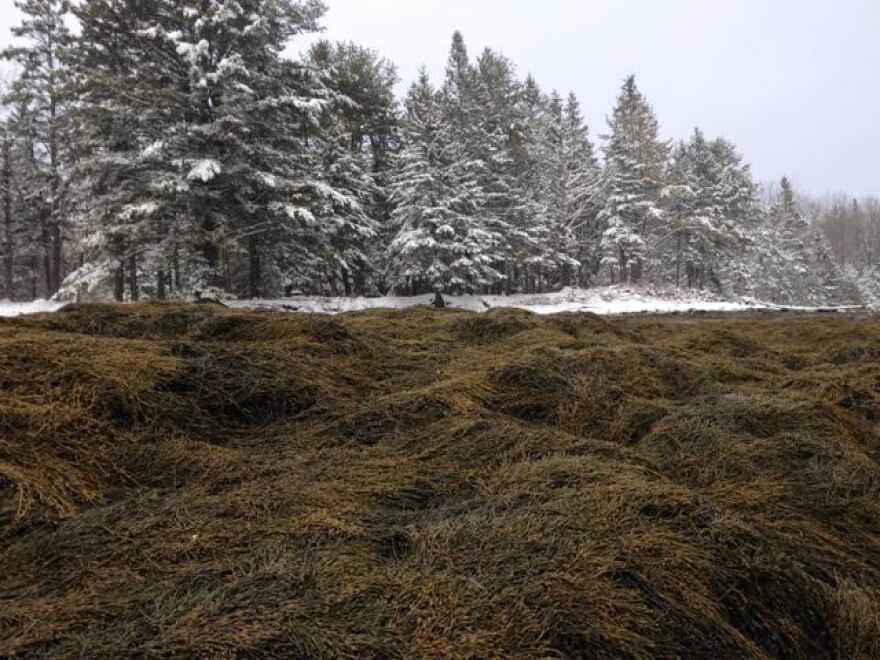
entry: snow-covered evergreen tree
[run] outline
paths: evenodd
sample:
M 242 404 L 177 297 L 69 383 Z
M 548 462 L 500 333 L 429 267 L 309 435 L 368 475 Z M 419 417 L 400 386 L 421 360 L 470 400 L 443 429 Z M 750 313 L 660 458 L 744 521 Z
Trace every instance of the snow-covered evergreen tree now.
M 394 66 L 373 51 L 353 43 L 320 41 L 310 50 L 309 61 L 328 70 L 328 85 L 345 99 L 328 123 L 328 138 L 324 158 L 329 158 L 334 164 L 323 168 L 324 174 L 331 174 L 335 189 L 348 192 L 358 204 L 347 207 L 349 211 L 355 210 L 361 221 L 343 233 L 351 238 L 344 261 L 347 265 L 339 268 L 339 277 L 346 292 L 362 294 L 372 291 L 387 291 L 387 283 L 384 278 L 384 251 L 391 239 L 391 220 L 390 182 L 395 165 L 395 156 L 400 147 L 399 110 L 393 91 L 398 78 Z M 334 288 L 335 276 L 330 276 L 330 289 Z M 348 142 L 347 154 L 342 148 L 345 138 Z M 339 235 L 333 244 L 338 245 Z
M 18 154 L 16 135 L 7 116 L 0 123 L 0 217 L 2 217 L 2 234 L 0 234 L 0 247 L 2 247 L 3 285 L 0 291 L 0 299 L 16 300 L 18 296 L 20 275 L 19 260 L 25 247 L 33 242 L 28 240 L 27 227 L 22 221 L 20 209 L 16 203 L 21 163 Z
M 64 245 L 67 238 L 67 138 L 67 117 L 68 105 L 63 92 L 67 77 L 63 59 L 72 39 L 65 22 L 70 9 L 67 0 L 14 0 L 14 4 L 23 16 L 22 22 L 11 30 L 18 43 L 2 52 L 2 56 L 18 65 L 19 74 L 8 93 L 7 102 L 18 109 L 16 129 L 27 143 L 32 160 L 30 164 L 32 192 L 40 198 L 28 197 L 39 210 L 40 240 L 43 251 L 43 273 L 46 292 L 50 295 L 57 291 L 67 270 Z
M 410 292 L 475 290 L 492 285 L 504 277 L 494 266 L 504 257 L 498 251 L 502 238 L 480 224 L 477 214 L 485 200 L 474 167 L 468 159 L 465 145 L 449 119 L 448 109 L 449 97 L 434 90 L 426 73 L 423 69 L 407 96 L 404 126 L 405 145 L 399 159 L 400 171 L 393 185 L 393 198 L 396 206 L 393 216 L 398 231 L 388 250 L 391 267 L 391 280 L 397 290 Z
M 38 158 L 34 154 L 33 132 L 30 120 L 30 102 L 19 97 L 14 107 L 9 104 L 10 97 L 5 96 L 7 103 L 0 121 L 0 213 L 2 217 L 2 234 L 0 240 L 2 246 L 3 282 L 0 298 L 14 300 L 23 297 L 37 298 L 37 279 L 41 271 L 47 282 L 51 253 L 41 239 L 46 236 L 44 196 L 40 194 L 45 182 L 44 173 Z M 25 285 L 26 272 L 31 286 Z
M 543 279 L 556 279 L 561 265 L 568 262 L 565 253 L 558 252 L 559 234 L 554 232 L 547 209 L 547 179 L 551 151 L 548 147 L 549 100 L 542 92 L 535 79 L 530 74 L 520 86 L 514 107 L 515 119 L 510 152 L 515 186 L 520 196 L 520 207 L 511 219 L 511 229 L 508 236 L 508 246 L 511 258 L 507 268 L 508 289 L 533 292 L 544 286 Z
M 83 215 L 97 226 L 90 233 L 93 259 L 132 260 L 130 290 L 137 297 L 136 272 L 148 268 L 155 273 L 159 296 L 170 269 L 174 288 L 181 293 L 213 290 L 264 293 L 265 256 L 279 260 L 281 271 L 294 271 L 322 258 L 334 231 L 316 220 L 315 209 L 337 203 L 340 193 L 319 179 L 312 168 L 319 160 L 309 139 L 321 130 L 321 118 L 337 99 L 325 86 L 323 73 L 280 56 L 290 37 L 315 29 L 324 6 L 316 0 L 240 0 L 124 2 L 89 0 L 76 9 L 84 34 L 74 55 L 83 102 L 80 115 L 88 141 L 83 183 L 91 208 Z M 246 264 L 246 286 L 236 285 L 237 264 Z
M 723 292 L 726 285 L 733 286 L 744 274 L 736 264 L 746 245 L 750 219 L 754 212 L 754 188 L 748 166 L 743 165 L 733 145 L 722 139 L 709 142 L 698 128 L 688 143 L 681 143 L 676 147 L 669 168 L 666 194 L 668 206 L 668 233 L 654 244 L 657 258 L 671 265 L 666 274 L 677 286 L 711 287 Z
M 860 302 L 861 297 L 858 285 L 834 261 L 831 248 L 820 227 L 806 217 L 802 212 L 792 185 L 784 176 L 774 200 L 764 215 L 764 220 L 757 230 L 758 238 L 755 242 L 754 273 L 754 292 L 757 297 L 779 303 L 805 305 L 850 304 Z
M 335 125 L 327 126 L 319 171 L 323 173 L 323 181 L 335 194 L 327 195 L 315 210 L 317 220 L 326 230 L 328 239 L 323 247 L 326 255 L 322 264 L 331 292 L 335 295 L 351 295 L 356 291 L 363 293 L 375 267 L 373 243 L 379 234 L 379 221 L 372 216 L 380 191 L 371 171 L 369 162 L 361 151 L 352 151 L 351 136 L 337 121 Z
M 649 259 L 651 242 L 662 235 L 666 227 L 661 200 L 664 185 L 663 173 L 668 151 L 667 143 L 659 139 L 659 126 L 653 110 L 636 86 L 635 77 L 631 76 L 625 80 L 612 115 L 609 119 L 610 135 L 605 149 L 606 161 L 606 184 L 605 205 L 599 216 L 604 226 L 601 241 L 602 261 L 608 268 L 612 280 L 637 281 L 642 279 Z
M 560 284 L 588 283 L 597 272 L 598 249 L 597 215 L 601 208 L 602 178 L 577 97 L 572 92 L 564 104 L 558 93 L 552 92 L 547 106 L 542 151 L 544 163 L 542 189 L 543 212 L 551 242 L 559 253 L 568 256 L 561 265 Z

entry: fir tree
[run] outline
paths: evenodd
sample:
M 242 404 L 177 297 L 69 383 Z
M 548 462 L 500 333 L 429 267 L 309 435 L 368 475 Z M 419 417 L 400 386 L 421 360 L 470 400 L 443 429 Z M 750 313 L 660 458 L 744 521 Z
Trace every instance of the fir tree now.
M 577 267 L 585 269 L 577 279 L 581 282 L 588 282 L 595 273 L 597 236 L 596 225 L 601 195 L 601 175 L 577 97 L 571 92 L 565 104 L 555 91 L 550 98 L 546 113 L 544 155 L 546 162 L 543 189 L 545 218 L 558 251 L 568 257 L 562 264 L 561 285 L 573 283 Z
M 604 207 L 599 216 L 605 227 L 601 239 L 603 263 L 608 266 L 613 281 L 616 273 L 620 281 L 640 281 L 649 257 L 651 240 L 662 233 L 665 226 L 661 199 L 663 188 L 663 173 L 669 145 L 659 139 L 658 123 L 650 106 L 637 88 L 634 76 L 629 76 L 625 81 L 612 116 L 609 120 L 610 134 L 606 148 L 607 188 Z
M 482 192 L 466 155 L 465 148 L 447 117 L 448 101 L 437 94 L 431 85 L 426 72 L 422 70 L 418 81 L 410 90 L 406 104 L 407 113 L 404 125 L 405 146 L 400 157 L 401 168 L 393 186 L 393 197 L 396 206 L 393 216 L 397 229 L 396 235 L 389 247 L 392 280 L 396 288 L 414 293 L 429 291 L 471 291 L 494 284 L 503 277 L 493 266 L 502 258 L 496 251 L 501 238 L 481 226 L 475 217 L 482 201 Z
M 330 43 L 322 40 L 311 49 L 309 60 L 328 71 L 328 85 L 345 99 L 327 127 L 331 135 L 325 155 L 333 160 L 337 190 L 349 190 L 357 204 L 348 209 L 356 209 L 362 221 L 348 233 L 358 243 L 349 245 L 357 254 L 349 253 L 344 262 L 353 265 L 340 271 L 344 289 L 362 294 L 376 290 L 387 291 L 387 283 L 384 278 L 384 251 L 391 239 L 391 220 L 390 181 L 401 141 L 398 105 L 393 92 L 398 78 L 394 66 L 373 51 L 352 43 Z M 341 142 L 347 137 L 349 144 L 348 153 L 343 153 Z
M 178 292 L 240 289 L 251 294 L 265 291 L 264 274 L 301 268 L 320 258 L 329 237 L 312 210 L 339 194 L 312 174 L 317 157 L 308 140 L 321 127 L 321 117 L 335 100 L 319 71 L 279 56 L 291 37 L 315 29 L 324 7 L 317 1 L 255 0 L 234 2 L 164 1 L 123 3 L 89 0 L 76 10 L 84 32 L 75 56 L 82 98 L 81 119 L 90 143 L 83 166 L 83 185 L 92 202 L 87 218 L 98 223 L 91 246 L 94 259 L 129 260 L 131 275 L 148 266 L 160 284 L 169 268 Z M 246 264 L 246 287 L 235 286 L 238 263 Z M 266 255 L 283 262 L 270 268 L 263 262 Z M 134 298 L 138 293 L 134 276 L 129 284 Z
M 64 20 L 70 11 L 67 0 L 15 0 L 14 5 L 24 14 L 21 24 L 12 28 L 13 35 L 24 43 L 6 49 L 2 55 L 18 65 L 20 73 L 9 94 L 8 102 L 21 108 L 27 107 L 26 113 L 20 113 L 19 119 L 26 119 L 28 124 L 25 128 L 20 122 L 18 128 L 28 132 L 27 140 L 32 141 L 33 165 L 36 189 L 40 191 L 40 238 L 44 252 L 44 276 L 47 293 L 51 295 L 57 291 L 65 274 L 64 245 L 67 223 L 66 175 L 65 160 L 67 153 L 67 104 L 63 94 L 66 75 L 63 59 L 72 39 Z
M 675 265 L 672 278 L 676 286 L 701 287 L 712 286 L 723 292 L 724 280 L 729 278 L 733 286 L 744 273 L 732 266 L 745 243 L 749 219 L 753 209 L 754 188 L 747 166 L 743 166 L 732 144 L 720 139 L 710 143 L 698 128 L 689 142 L 679 144 L 674 153 L 668 173 L 669 184 L 666 191 L 668 202 L 668 233 L 654 244 L 659 256 L 670 255 L 662 261 Z

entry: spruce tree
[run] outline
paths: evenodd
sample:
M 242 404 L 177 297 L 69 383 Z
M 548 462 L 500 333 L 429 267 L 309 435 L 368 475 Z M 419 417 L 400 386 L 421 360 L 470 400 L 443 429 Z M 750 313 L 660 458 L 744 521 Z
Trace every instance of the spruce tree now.
M 634 76 L 629 76 L 623 84 L 613 115 L 609 119 L 610 135 L 605 149 L 606 161 L 606 185 L 605 204 L 599 216 L 604 228 L 601 239 L 602 261 L 608 267 L 612 280 L 629 281 L 641 281 L 650 256 L 651 241 L 663 234 L 665 222 L 661 199 L 664 185 L 663 173 L 668 151 L 668 144 L 660 140 L 658 122 L 651 107 L 637 88 Z
M 511 258 L 507 270 L 509 290 L 535 291 L 541 287 L 542 273 L 552 273 L 558 270 L 560 262 L 559 255 L 551 249 L 553 232 L 547 210 L 547 176 L 549 164 L 548 135 L 548 101 L 533 76 L 528 75 L 520 87 L 515 106 L 515 130 L 511 147 L 511 153 L 515 185 L 521 196 L 521 207 L 512 219 L 508 242 Z
M 15 7 L 23 14 L 23 21 L 12 29 L 12 33 L 21 43 L 5 50 L 1 55 L 17 64 L 20 72 L 8 95 L 7 103 L 27 108 L 27 112 L 20 114 L 20 119 L 27 119 L 28 125 L 17 127 L 28 132 L 26 139 L 32 143 L 34 186 L 39 192 L 40 200 L 33 202 L 40 207 L 40 239 L 44 252 L 44 275 L 46 292 L 50 296 L 57 291 L 66 272 L 64 245 L 67 229 L 67 179 L 65 163 L 67 156 L 67 103 L 62 90 L 68 76 L 62 60 L 73 39 L 64 21 L 70 10 L 68 0 L 14 0 Z
M 721 139 L 709 142 L 698 128 L 688 143 L 680 143 L 675 150 L 668 172 L 667 201 L 668 234 L 654 244 L 659 257 L 669 256 L 662 260 L 674 266 L 674 275 L 668 267 L 666 275 L 676 286 L 703 287 L 711 286 L 723 292 L 726 282 L 733 286 L 745 274 L 734 265 L 745 243 L 753 208 L 754 188 L 747 166 L 743 166 L 733 145 Z
M 138 297 L 138 272 L 155 273 L 157 294 L 169 277 L 178 294 L 225 290 L 253 294 L 268 291 L 263 277 L 274 273 L 278 282 L 317 260 L 326 249 L 329 236 L 312 211 L 340 194 L 315 176 L 318 150 L 310 142 L 321 129 L 322 116 L 337 100 L 324 84 L 324 76 L 312 67 L 281 58 L 281 51 L 294 35 L 315 30 L 324 6 L 316 0 L 241 0 L 237 2 L 88 0 L 76 9 L 83 35 L 74 54 L 81 105 L 79 116 L 86 145 L 82 168 L 82 196 L 90 200 L 85 222 L 98 223 L 89 233 L 92 259 L 128 265 L 130 296 Z M 239 265 L 247 274 L 239 278 Z
M 595 273 L 597 239 L 596 222 L 601 200 L 601 175 L 577 97 L 571 93 L 565 103 L 555 91 L 549 98 L 545 123 L 543 153 L 545 162 L 543 190 L 544 212 L 556 250 L 566 257 L 561 264 L 559 284 L 566 285 L 576 282 L 588 283 Z
M 391 239 L 391 221 L 390 180 L 394 170 L 396 154 L 400 147 L 400 117 L 394 92 L 397 76 L 394 66 L 373 51 L 353 43 L 320 41 L 310 50 L 309 61 L 327 71 L 329 87 L 342 96 L 338 111 L 331 116 L 327 126 L 328 137 L 324 154 L 333 164 L 324 167 L 325 174 L 334 171 L 335 189 L 348 192 L 357 203 L 348 206 L 342 216 L 361 219 L 342 233 L 351 239 L 345 248 L 335 248 L 349 253 L 343 258 L 346 266 L 338 268 L 344 291 L 362 294 L 372 291 L 387 291 L 387 283 L 384 278 L 384 251 Z M 349 141 L 347 150 L 342 149 L 345 138 Z M 338 234 L 332 243 L 338 247 Z
M 496 252 L 501 238 L 481 226 L 476 215 L 482 203 L 483 195 L 463 144 L 448 115 L 448 98 L 435 92 L 424 69 L 407 96 L 404 126 L 405 145 L 399 159 L 400 170 L 393 184 L 395 236 L 388 249 L 391 280 L 397 290 L 411 293 L 472 291 L 497 283 L 503 276 L 493 267 L 501 258 Z

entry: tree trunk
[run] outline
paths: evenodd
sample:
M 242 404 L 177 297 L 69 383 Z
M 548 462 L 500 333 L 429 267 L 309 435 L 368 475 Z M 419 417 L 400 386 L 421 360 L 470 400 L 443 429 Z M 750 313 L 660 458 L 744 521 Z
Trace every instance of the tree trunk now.
M 54 295 L 61 287 L 64 276 L 63 249 L 63 234 L 61 226 L 57 219 L 53 221 L 51 229 L 52 259 L 52 276 L 53 278 L 50 289 L 50 295 Z
M 248 296 L 253 299 L 259 298 L 263 295 L 262 272 L 262 267 L 260 249 L 257 237 L 251 236 L 248 241 L 249 268 L 248 273 Z
M 355 273 L 353 287 L 353 293 L 356 295 L 366 295 L 367 291 L 366 283 L 367 279 L 365 270 L 363 268 L 359 268 Z M 378 283 L 379 288 L 382 289 L 381 283 Z
M 116 269 L 114 275 L 114 299 L 118 302 L 124 302 L 125 294 L 125 276 L 123 264 L 121 262 Z
M 334 270 L 332 269 L 326 269 L 326 277 L 328 284 L 330 288 L 330 293 L 332 297 L 338 297 L 339 293 L 338 286 Z
M 342 280 L 344 293 L 346 297 L 350 297 L 352 295 L 352 291 L 351 278 L 348 269 L 342 266 L 341 271 L 341 278 Z
M 627 268 L 627 257 L 626 253 L 623 248 L 619 248 L 619 279 L 621 284 L 629 282 L 629 274 Z
M 677 243 L 676 268 L 676 288 L 680 288 L 681 276 L 681 264 L 682 244 L 683 236 L 679 232 Z
M 137 259 L 136 255 L 132 255 L 129 259 L 129 276 L 130 298 L 131 302 L 139 302 L 139 287 L 138 278 Z
M 172 264 L 172 274 L 173 276 L 172 287 L 174 291 L 180 291 L 182 287 L 181 278 L 181 271 L 179 255 L 179 250 L 176 242 L 173 247 Z
M 52 257 L 51 234 L 45 211 L 41 211 L 41 239 L 43 254 L 42 260 L 43 262 L 43 274 L 45 282 L 46 296 L 51 298 L 54 279 Z
M 15 300 L 14 262 L 15 256 L 15 247 L 12 212 L 12 193 L 11 188 L 12 184 L 11 161 L 11 138 L 8 135 L 4 136 L 2 155 L 3 160 L 2 171 L 3 206 L 4 220 L 4 245 L 5 249 L 4 260 L 4 273 L 5 297 L 10 300 Z
M 38 258 L 34 255 L 31 259 L 31 299 L 35 300 L 37 298 L 37 294 L 38 268 Z
M 159 268 L 156 275 L 157 289 L 157 296 L 158 300 L 166 300 L 167 296 L 166 285 L 166 274 L 163 268 Z
M 632 277 L 631 281 L 634 283 L 639 283 L 643 278 L 644 269 L 644 265 L 642 261 L 638 260 L 632 265 Z

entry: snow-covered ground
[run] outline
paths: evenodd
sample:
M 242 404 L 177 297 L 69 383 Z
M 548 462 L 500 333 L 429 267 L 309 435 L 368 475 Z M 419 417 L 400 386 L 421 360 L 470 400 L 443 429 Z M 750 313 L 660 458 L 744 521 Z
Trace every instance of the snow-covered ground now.
M 0 318 L 5 317 L 9 317 L 46 312 L 54 312 L 66 303 L 40 300 L 24 303 L 14 303 L 7 300 L 0 300 Z
M 784 307 L 747 299 L 736 301 L 725 300 L 707 293 L 672 290 L 659 290 L 646 287 L 611 286 L 586 290 L 571 288 L 548 294 L 519 294 L 507 296 L 446 296 L 446 302 L 451 308 L 481 312 L 496 308 L 519 308 L 542 314 L 566 312 L 587 312 L 609 316 L 630 314 L 708 312 L 735 312 L 778 309 L 812 311 L 816 309 Z M 311 296 L 298 296 L 274 300 L 243 300 L 226 302 L 232 308 L 331 314 L 371 309 L 386 308 L 397 309 L 432 303 L 431 294 L 411 297 L 343 298 Z M 28 303 L 14 303 L 0 300 L 0 317 L 9 317 L 57 310 L 66 303 L 39 300 Z
M 703 312 L 737 312 L 766 309 L 782 309 L 778 306 L 753 300 L 728 301 L 707 293 L 672 290 L 657 290 L 645 287 L 611 286 L 591 289 L 566 288 L 557 293 L 543 294 L 519 294 L 507 296 L 445 296 L 447 304 L 452 308 L 481 312 L 496 308 L 519 308 L 542 314 L 551 314 L 565 312 L 587 312 L 603 315 L 617 315 L 646 313 Z M 269 309 L 316 313 L 338 313 L 380 308 L 401 308 L 430 304 L 433 298 L 430 294 L 412 297 L 342 298 L 299 296 L 276 300 L 247 300 L 230 302 L 231 307 L 246 309 Z M 813 311 L 810 307 L 803 311 Z

